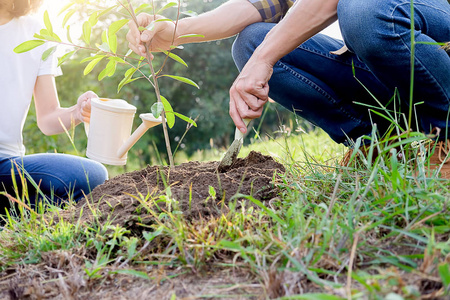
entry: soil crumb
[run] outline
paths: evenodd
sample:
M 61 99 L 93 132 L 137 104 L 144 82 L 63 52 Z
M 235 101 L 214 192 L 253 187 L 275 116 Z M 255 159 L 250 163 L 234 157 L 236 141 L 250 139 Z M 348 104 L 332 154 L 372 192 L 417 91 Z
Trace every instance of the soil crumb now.
M 97 187 L 84 199 L 79 202 L 74 208 L 61 213 L 64 219 L 73 221 L 81 218 L 83 222 L 90 222 L 96 219 L 101 223 L 110 222 L 114 225 L 129 227 L 151 224 L 154 217 L 149 213 L 149 209 L 157 211 L 162 209 L 166 210 L 167 202 L 177 206 L 186 219 L 205 218 L 209 216 L 217 216 L 227 212 L 229 201 L 244 199 L 235 195 L 247 195 L 264 202 L 276 197 L 278 191 L 274 182 L 285 170 L 282 164 L 275 161 L 270 157 L 253 151 L 245 158 L 238 158 L 226 172 L 221 173 L 217 171 L 219 161 L 205 162 L 199 162 L 195 161 L 182 164 L 171 169 L 167 167 L 155 166 L 149 166 L 144 169 L 116 176 Z M 236 208 L 240 207 L 240 201 L 236 201 Z M 176 202 L 166 200 L 168 196 Z M 94 217 L 93 211 L 97 213 Z

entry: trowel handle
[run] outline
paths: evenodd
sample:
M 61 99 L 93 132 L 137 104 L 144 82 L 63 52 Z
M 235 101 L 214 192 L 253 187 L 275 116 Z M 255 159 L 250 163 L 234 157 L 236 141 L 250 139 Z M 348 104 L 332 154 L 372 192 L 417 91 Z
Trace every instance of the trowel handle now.
M 235 140 L 240 139 L 242 139 L 244 135 L 238 128 L 236 128 L 235 133 Z M 245 126 L 249 126 L 248 125 L 251 120 L 252 119 L 244 118 L 243 121 L 245 124 Z

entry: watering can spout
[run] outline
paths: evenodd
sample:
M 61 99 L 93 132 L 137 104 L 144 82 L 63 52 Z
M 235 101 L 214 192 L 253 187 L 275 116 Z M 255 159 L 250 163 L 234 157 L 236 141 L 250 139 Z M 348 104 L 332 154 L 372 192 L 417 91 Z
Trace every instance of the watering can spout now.
M 133 145 L 144 135 L 147 130 L 162 123 L 162 120 L 161 115 L 159 118 L 155 118 L 152 113 L 147 113 L 145 114 L 141 114 L 140 117 L 142 121 L 141 125 L 137 128 L 125 142 L 118 150 L 117 153 L 117 157 L 121 158 L 122 157 L 126 154 Z

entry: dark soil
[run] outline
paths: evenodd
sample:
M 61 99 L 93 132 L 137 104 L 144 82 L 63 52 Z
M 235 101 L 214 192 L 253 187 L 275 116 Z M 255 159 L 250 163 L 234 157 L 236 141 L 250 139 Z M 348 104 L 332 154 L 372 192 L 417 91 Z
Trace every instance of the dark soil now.
M 0 272 L 0 299 L 153 299 L 170 300 L 175 293 L 177 299 L 272 299 L 287 295 L 307 293 L 324 293 L 323 288 L 311 281 L 304 272 L 272 269 L 256 274 L 224 253 L 220 258 L 223 265 L 234 266 L 233 268 L 219 267 L 220 264 L 208 264 L 197 269 L 191 266 L 180 267 L 176 265 L 130 264 L 124 269 L 116 263 L 103 267 L 94 277 L 88 278 L 85 270 L 87 262 L 96 254 L 83 247 L 79 249 L 60 250 L 41 253 L 43 259 L 38 263 L 18 264 Z M 74 207 L 61 213 L 63 218 L 72 222 L 79 221 L 83 224 L 99 221 L 100 225 L 113 223 L 137 232 L 154 221 L 155 217 L 150 211 L 157 213 L 168 209 L 168 205 L 181 212 L 188 221 L 217 216 L 227 213 L 233 202 L 238 210 L 242 200 L 250 196 L 265 203 L 274 198 L 278 193 L 275 183 L 285 168 L 270 157 L 252 151 L 247 158 L 239 159 L 225 172 L 217 172 L 218 162 L 190 162 L 173 168 L 150 166 L 144 169 L 115 177 L 94 189 L 92 193 Z M 367 272 L 393 275 L 389 282 L 379 281 L 380 286 L 385 284 L 395 291 L 411 286 L 416 287 L 422 294 L 424 299 L 442 299 L 443 287 L 438 274 L 431 274 L 427 263 L 418 261 L 418 270 L 414 272 L 405 272 L 392 267 L 380 265 L 380 269 L 366 268 L 363 261 L 355 260 Z M 321 261 L 314 267 L 339 273 L 342 267 L 323 254 Z M 388 251 L 394 256 L 410 255 L 415 251 L 404 246 L 412 241 L 397 247 L 387 247 Z M 319 279 L 333 280 L 345 283 L 347 276 L 322 273 Z M 346 293 L 345 289 L 324 291 L 344 297 Z M 304 252 L 290 254 L 300 262 Z M 359 282 L 353 281 L 352 288 L 363 289 Z M 137 276 L 132 271 L 146 273 L 148 278 Z M 391 282 L 399 282 L 397 287 Z
M 144 169 L 120 175 L 109 180 L 96 188 L 72 210 L 63 212 L 64 219 L 77 219 L 81 217 L 83 222 L 89 222 L 94 220 L 93 211 L 101 214 L 96 216 L 101 224 L 110 221 L 114 225 L 119 225 L 129 228 L 141 224 L 151 224 L 153 219 L 147 208 L 151 206 L 152 210 L 165 209 L 168 201 L 155 202 L 162 197 L 174 198 L 177 202 L 170 205 L 177 205 L 186 219 L 199 218 L 206 218 L 210 216 L 217 216 L 227 212 L 229 202 L 244 197 L 238 195 L 247 195 L 264 202 L 277 196 L 277 189 L 274 184 L 277 175 L 285 171 L 283 165 L 274 161 L 271 157 L 252 151 L 246 158 L 238 158 L 232 166 L 225 172 L 221 173 L 216 170 L 220 162 L 189 162 L 170 169 L 168 167 L 150 166 Z M 241 201 L 236 201 L 237 209 Z M 89 205 L 96 208 L 89 210 Z
M 59 216 L 55 216 L 55 222 L 61 217 L 73 223 L 79 221 L 83 224 L 93 223 L 119 225 L 134 231 L 144 230 L 145 226 L 153 223 L 155 219 L 150 210 L 157 213 L 168 209 L 168 205 L 172 205 L 172 211 L 180 210 L 188 221 L 220 215 L 228 212 L 231 201 L 236 203 L 236 210 L 240 207 L 242 199 L 249 196 L 264 202 L 276 197 L 278 192 L 274 182 L 286 169 L 271 158 L 252 151 L 246 158 L 240 158 L 225 172 L 217 172 L 218 162 L 189 162 L 170 169 L 166 167 L 149 166 L 144 169 L 120 175 L 109 180 L 95 189 L 74 207 L 61 211 Z M 53 251 L 42 253 L 42 261 L 37 264 L 19 264 L 0 273 L 0 299 L 172 299 L 173 293 L 180 299 L 214 298 L 218 295 L 223 299 L 267 299 L 264 284 L 246 268 L 219 268 L 206 266 L 199 270 L 192 271 L 188 268 L 173 268 L 169 266 L 139 265 L 128 266 L 149 275 L 150 279 L 145 279 L 129 274 L 116 274 L 117 265 L 112 265 L 101 269 L 95 278 L 87 278 L 85 270 L 85 260 L 92 255 L 84 249 L 72 249 L 65 251 Z M 236 263 L 230 260 L 230 264 Z

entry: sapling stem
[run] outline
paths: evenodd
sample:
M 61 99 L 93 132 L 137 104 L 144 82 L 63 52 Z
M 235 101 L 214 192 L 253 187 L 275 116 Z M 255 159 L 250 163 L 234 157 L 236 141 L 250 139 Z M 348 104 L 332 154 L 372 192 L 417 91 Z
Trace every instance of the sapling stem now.
M 173 155 L 172 154 L 169 135 L 168 133 L 167 124 L 165 116 L 165 112 L 164 109 L 161 113 L 163 130 L 166 146 L 168 156 L 169 160 L 169 164 L 171 168 L 174 167 Z M 152 62 L 151 58 L 151 54 L 146 44 L 145 46 L 146 54 L 146 59 L 150 68 L 153 80 L 153 84 L 158 102 L 162 102 L 161 99 L 160 91 L 158 82 Z M 129 6 L 128 9 L 131 16 L 137 27 L 139 27 L 138 21 L 132 5 L 130 0 L 127 0 Z M 119 0 L 118 2 L 123 6 L 123 5 Z

